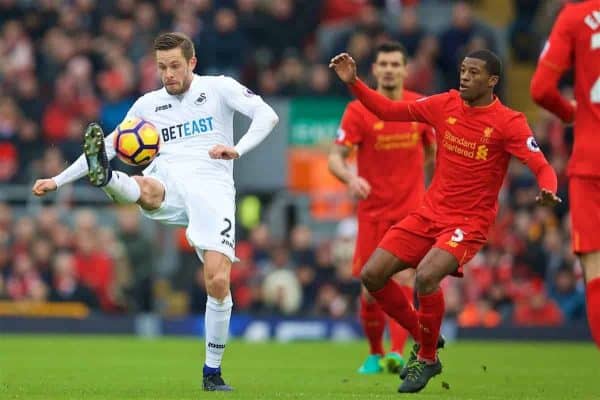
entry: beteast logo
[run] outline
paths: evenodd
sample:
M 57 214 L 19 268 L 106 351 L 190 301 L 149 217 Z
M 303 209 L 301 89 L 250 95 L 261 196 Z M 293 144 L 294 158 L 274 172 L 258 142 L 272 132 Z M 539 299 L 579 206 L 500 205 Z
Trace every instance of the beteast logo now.
M 158 106 L 155 108 L 155 112 L 166 110 L 172 108 L 172 105 L 169 103 L 164 105 Z
M 203 91 L 199 96 L 194 102 L 194 104 L 199 105 L 203 105 L 201 104 L 205 103 L 207 98 L 205 93 Z
M 226 345 L 224 344 L 217 344 L 210 342 L 209 341 L 208 346 L 209 348 L 220 349 L 225 349 Z

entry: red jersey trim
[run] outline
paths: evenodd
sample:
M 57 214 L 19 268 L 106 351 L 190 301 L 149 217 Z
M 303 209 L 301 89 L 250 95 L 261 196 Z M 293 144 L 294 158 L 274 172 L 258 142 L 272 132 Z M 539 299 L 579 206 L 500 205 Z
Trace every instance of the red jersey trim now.
M 469 109 L 474 110 L 484 110 L 492 107 L 496 105 L 499 101 L 498 97 L 495 95 L 494 94 L 494 99 L 490 104 L 483 106 L 472 106 L 468 105 L 463 99 L 463 105 Z

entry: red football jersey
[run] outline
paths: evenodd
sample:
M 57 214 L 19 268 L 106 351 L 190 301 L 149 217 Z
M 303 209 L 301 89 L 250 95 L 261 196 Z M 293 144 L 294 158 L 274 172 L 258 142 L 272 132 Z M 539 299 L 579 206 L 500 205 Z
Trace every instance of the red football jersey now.
M 523 114 L 506 107 L 496 98 L 490 105 L 483 107 L 471 107 L 465 104 L 457 90 L 447 92 L 408 103 L 408 110 L 415 120 L 426 122 L 433 126 L 437 133 L 437 147 L 436 170 L 430 187 L 425 196 L 424 205 L 420 212 L 432 220 L 454 222 L 471 219 L 485 230 L 493 223 L 497 209 L 497 197 L 505 176 L 512 154 L 526 164 L 537 167 L 547 163 L 535 140 Z M 548 187 L 550 191 L 555 191 L 557 187 Z
M 434 130 L 426 124 L 415 122 L 383 121 L 368 110 L 358 101 L 353 101 L 348 104 L 343 116 L 336 143 L 348 146 L 357 146 L 357 161 L 358 175 L 367 180 L 372 187 L 368 198 L 358 203 L 358 218 L 383 218 L 387 220 L 399 220 L 418 207 L 423 198 L 425 190 L 424 175 L 424 147 L 434 143 Z M 414 100 L 423 96 L 406 90 L 403 93 L 403 100 Z
M 575 98 L 577 102 L 575 117 L 575 138 L 573 152 L 569 165 L 569 175 L 592 176 L 600 176 L 600 164 L 597 160 L 600 153 L 600 141 L 597 137 L 600 126 L 600 0 L 593 0 L 580 3 L 568 4 L 560 13 L 540 58 L 540 62 L 560 72 L 566 71 L 574 65 L 575 79 Z

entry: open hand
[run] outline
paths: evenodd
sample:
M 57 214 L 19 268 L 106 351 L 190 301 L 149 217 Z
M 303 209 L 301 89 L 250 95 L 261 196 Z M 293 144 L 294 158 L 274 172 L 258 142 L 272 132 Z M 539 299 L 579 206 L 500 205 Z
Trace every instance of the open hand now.
M 233 160 L 239 158 L 239 154 L 235 148 L 230 146 L 227 146 L 219 144 L 214 146 L 213 148 L 209 150 L 209 155 L 212 159 Z
M 43 196 L 48 193 L 57 190 L 57 185 L 53 179 L 37 179 L 32 188 L 33 194 L 37 196 Z
M 357 78 L 357 74 L 356 63 L 350 55 L 346 53 L 342 53 L 332 58 L 329 65 L 329 68 L 333 69 L 341 80 L 346 83 L 349 84 L 353 83 Z
M 540 193 L 536 196 L 536 200 L 537 204 L 544 206 L 555 206 L 558 204 L 562 203 L 562 200 L 555 194 L 548 190 L 544 189 L 542 189 Z

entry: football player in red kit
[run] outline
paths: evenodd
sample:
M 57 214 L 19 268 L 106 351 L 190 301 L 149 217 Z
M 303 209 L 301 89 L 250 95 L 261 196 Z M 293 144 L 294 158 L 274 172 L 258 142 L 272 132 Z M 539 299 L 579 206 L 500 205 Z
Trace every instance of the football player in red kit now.
M 540 105 L 555 114 L 566 123 L 574 123 L 574 148 L 568 165 L 569 185 L 569 197 L 572 227 L 572 249 L 578 255 L 583 266 L 586 285 L 586 297 L 588 321 L 595 343 L 600 349 L 600 236 L 597 231 L 600 224 L 600 163 L 598 159 L 600 152 L 600 142 L 597 138 L 597 131 L 600 127 L 600 0 L 593 0 L 572 4 L 567 4 L 560 13 L 540 58 L 537 68 L 531 83 L 531 93 L 534 100 Z M 558 83 L 561 75 L 573 67 L 575 74 L 575 103 L 564 98 L 558 90 Z
M 389 228 L 418 207 L 425 192 L 425 181 L 424 164 L 432 164 L 434 153 L 434 132 L 430 126 L 418 122 L 382 121 L 356 100 L 349 103 L 342 118 L 337 138 L 329 156 L 329 169 L 338 179 L 347 184 L 351 194 L 359 199 L 357 214 L 358 218 L 358 232 L 353 264 L 353 275 L 359 278 L 361 269 Z M 359 317 L 370 347 L 370 353 L 357 372 L 366 374 L 381 372 L 385 367 L 390 372 L 397 372 L 405 364 L 402 355 L 409 332 L 392 319 L 388 319 L 391 342 L 391 352 L 385 355 L 383 344 L 383 335 L 386 324 L 386 314 L 363 286 L 360 301 Z M 391 42 L 380 45 L 376 50 L 372 71 L 377 83 L 377 91 L 394 100 L 416 100 L 422 96 L 404 89 L 403 82 L 407 74 L 406 50 L 401 44 Z M 395 276 L 407 298 L 413 300 L 414 271 L 406 270 Z M 357 172 L 353 170 L 345 161 L 356 148 Z
M 497 197 L 507 171 L 509 160 L 514 155 L 529 167 L 537 179 L 541 191 L 536 200 L 543 205 L 554 205 L 561 200 L 556 196 L 557 176 L 541 152 L 523 115 L 503 105 L 494 94 L 494 88 L 499 81 L 501 62 L 495 54 L 486 50 L 478 50 L 467 55 L 462 62 L 460 72 L 460 88 L 414 101 L 393 101 L 367 87 L 356 75 L 356 63 L 348 54 L 343 53 L 333 58 L 330 65 L 366 108 L 383 120 L 417 121 L 427 123 L 435 128 L 437 145 L 436 166 L 431 184 L 420 207 L 388 231 L 361 271 L 361 281 L 387 314 L 394 318 L 416 338 L 415 353 L 401 375 L 405 378 L 398 390 L 402 392 L 417 392 L 424 388 L 430 379 L 441 372 L 442 367 L 436 351 L 440 328 L 444 313 L 444 297 L 439 285 L 443 278 L 449 275 L 462 275 L 462 266 L 471 259 L 484 244 L 497 212 Z M 408 300 L 391 276 L 406 268 L 416 268 L 416 289 L 419 301 L 419 311 L 407 312 Z

